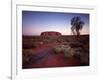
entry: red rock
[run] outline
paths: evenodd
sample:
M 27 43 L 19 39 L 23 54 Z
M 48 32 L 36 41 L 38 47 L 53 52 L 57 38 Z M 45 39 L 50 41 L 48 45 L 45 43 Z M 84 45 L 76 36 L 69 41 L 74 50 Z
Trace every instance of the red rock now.
M 41 35 L 44 39 L 45 38 L 52 36 L 50 37 L 58 37 L 62 35 L 60 32 L 52 31 L 44 31 L 46 32 L 42 32 Z

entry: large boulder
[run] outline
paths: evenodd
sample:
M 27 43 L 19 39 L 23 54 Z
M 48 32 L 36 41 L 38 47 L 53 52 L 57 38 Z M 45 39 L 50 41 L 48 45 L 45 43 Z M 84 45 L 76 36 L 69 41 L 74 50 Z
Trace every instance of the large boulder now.
M 44 31 L 46 32 L 42 32 L 41 35 L 42 36 L 61 36 L 61 33 L 60 32 L 52 31 Z
M 52 31 L 44 31 L 46 32 L 41 32 L 40 36 L 44 39 L 52 39 L 50 38 L 55 39 L 56 39 L 62 35 L 60 32 Z

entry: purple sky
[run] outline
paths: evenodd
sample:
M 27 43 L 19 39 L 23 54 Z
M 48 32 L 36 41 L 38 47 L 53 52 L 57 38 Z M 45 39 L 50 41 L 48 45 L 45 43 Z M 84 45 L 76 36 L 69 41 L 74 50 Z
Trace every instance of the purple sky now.
M 23 29 L 22 34 L 25 35 L 40 35 L 41 32 L 46 31 L 56 31 L 62 33 L 64 35 L 70 35 L 71 33 L 70 27 L 71 29 L 70 20 L 75 16 L 80 16 L 82 21 L 84 21 L 85 25 L 83 27 L 81 34 L 89 34 L 89 14 L 72 13 L 54 12 L 44 12 L 28 11 L 22 11 L 22 25 Z

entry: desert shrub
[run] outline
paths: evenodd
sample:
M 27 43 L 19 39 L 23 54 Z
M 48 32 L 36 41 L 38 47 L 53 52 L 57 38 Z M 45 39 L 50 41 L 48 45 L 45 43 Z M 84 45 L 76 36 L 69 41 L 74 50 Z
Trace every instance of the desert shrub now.
M 74 52 L 69 45 L 60 45 L 53 48 L 53 49 L 57 55 L 58 54 L 61 52 L 65 54 L 63 55 L 66 57 L 72 57 L 74 54 Z
M 56 41 L 58 37 L 54 36 L 48 36 L 47 38 L 47 42 L 52 42 Z
M 22 54 L 23 63 L 28 63 L 30 58 L 34 53 L 34 51 L 30 49 L 23 49 Z
M 84 45 L 83 48 L 85 53 L 89 53 L 89 45 Z
M 63 53 L 64 51 L 64 55 L 66 58 L 71 57 L 74 55 L 74 51 L 69 47 L 70 48 L 66 47 L 68 48 L 64 48 Z
M 74 51 L 69 45 L 65 45 L 63 48 L 64 55 L 66 58 L 71 57 L 74 55 Z
M 73 48 L 83 47 L 83 44 L 79 42 L 70 42 L 70 46 Z
M 74 48 L 70 50 L 74 51 L 72 52 L 75 57 L 79 58 L 80 61 L 82 65 L 89 65 L 89 53 L 84 51 L 83 48 Z
M 59 54 L 62 50 L 60 46 L 57 46 L 53 48 L 54 52 L 58 54 L 58 52 Z
M 63 44 L 68 42 L 64 40 L 66 39 L 64 39 L 60 37 L 58 39 L 57 37 L 57 42 L 62 43 Z
M 80 48 L 73 48 L 74 54 L 74 56 L 79 57 L 82 55 L 82 48 L 78 47 Z
M 23 45 L 23 49 L 26 49 L 35 48 L 39 45 L 35 42 L 24 42 Z
M 89 65 L 89 53 L 84 53 L 84 54 L 80 56 L 80 62 L 85 65 Z
M 62 43 L 66 46 L 70 44 L 69 43 L 65 41 L 65 42 Z

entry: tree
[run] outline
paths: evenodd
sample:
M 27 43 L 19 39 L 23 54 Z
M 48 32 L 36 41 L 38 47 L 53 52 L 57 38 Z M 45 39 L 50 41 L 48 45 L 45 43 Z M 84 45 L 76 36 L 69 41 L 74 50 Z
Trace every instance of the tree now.
M 75 18 L 74 16 L 71 20 L 71 25 L 72 27 L 71 28 L 72 34 L 77 36 L 77 39 L 80 35 L 80 29 L 81 31 L 85 23 L 81 20 L 81 17 L 77 16 Z

